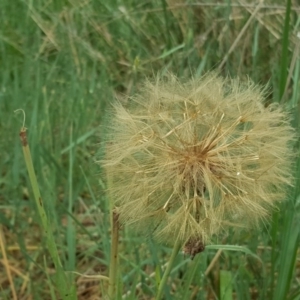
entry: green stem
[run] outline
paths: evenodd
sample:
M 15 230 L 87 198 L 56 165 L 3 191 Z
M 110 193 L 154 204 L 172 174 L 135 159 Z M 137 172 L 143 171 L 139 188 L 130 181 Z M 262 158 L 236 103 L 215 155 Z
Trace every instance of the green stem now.
M 290 23 L 290 22 L 291 0 L 287 0 L 286 5 L 285 22 L 284 26 L 282 42 L 282 53 L 281 58 L 280 79 L 279 85 L 280 91 L 280 98 L 282 102 L 282 98 L 284 94 L 286 88 L 288 73 L 288 69 L 289 43 Z
M 55 267 L 56 271 L 56 280 L 57 288 L 60 294 L 61 298 L 66 300 L 77 299 L 75 285 L 70 285 L 67 278 L 61 263 L 58 250 L 55 241 L 53 232 L 47 216 L 43 201 L 41 195 L 37 179 L 34 168 L 30 150 L 29 145 L 27 139 L 26 128 L 22 127 L 19 135 L 21 140 L 23 152 L 27 170 L 29 175 L 29 179 L 31 184 L 36 205 L 40 219 L 41 226 L 44 231 L 46 238 L 47 247 Z
M 117 298 L 115 296 L 116 290 L 117 277 L 118 265 L 118 251 L 119 231 L 119 216 L 116 212 L 112 210 L 112 229 L 111 250 L 110 264 L 109 271 L 109 284 L 108 295 L 109 299 L 113 300 Z
M 167 280 L 172 269 L 173 264 L 176 257 L 179 251 L 181 246 L 181 242 L 177 239 L 177 240 L 172 251 L 172 253 L 166 269 L 160 282 L 157 295 L 156 296 L 155 300 L 160 300 L 163 294 L 164 288 L 166 284 Z

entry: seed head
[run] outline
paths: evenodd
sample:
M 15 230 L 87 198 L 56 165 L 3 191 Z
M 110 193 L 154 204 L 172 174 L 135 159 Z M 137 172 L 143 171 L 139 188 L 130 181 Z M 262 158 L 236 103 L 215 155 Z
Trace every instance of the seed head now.
M 169 75 L 165 78 L 157 78 L 155 82 L 146 81 L 142 89 L 134 97 L 130 98 L 126 107 L 118 103 L 114 105 L 105 147 L 105 157 L 101 162 L 107 174 L 111 199 L 117 208 L 121 222 L 134 225 L 137 230 L 153 234 L 163 241 L 171 243 L 178 239 L 187 247 L 193 240 L 201 244 L 210 240 L 212 236 L 219 234 L 230 227 L 239 228 L 255 224 L 268 216 L 276 202 L 285 199 L 285 187 L 292 182 L 291 170 L 292 152 L 290 145 L 294 138 L 294 132 L 289 123 L 288 115 L 278 105 L 272 104 L 268 106 L 264 103 L 265 90 L 250 82 L 241 82 L 237 79 L 223 78 L 214 73 L 209 73 L 203 77 L 182 83 L 174 75 Z

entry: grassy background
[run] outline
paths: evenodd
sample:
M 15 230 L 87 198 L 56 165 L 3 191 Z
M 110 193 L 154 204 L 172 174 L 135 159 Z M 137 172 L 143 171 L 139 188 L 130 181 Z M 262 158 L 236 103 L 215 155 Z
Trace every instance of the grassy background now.
M 299 56 L 300 8 L 298 1 L 285 4 L 279 0 L 266 1 L 259 6 L 253 1 L 220 1 L 216 3 L 209 1 L 158 0 L 150 1 L 126 0 L 51 0 L 47 1 L 21 0 L 10 1 L 0 0 L 0 172 L 0 299 L 76 299 L 72 292 L 76 288 L 77 299 L 103 299 L 101 295 L 107 288 L 107 282 L 96 277 L 100 274 L 107 275 L 110 247 L 109 204 L 104 192 L 105 186 L 94 160 L 105 121 L 105 109 L 113 99 L 134 93 L 143 78 L 159 72 L 172 71 L 181 77 L 198 76 L 211 69 L 218 69 L 224 75 L 249 77 L 259 84 L 269 83 L 271 91 L 268 102 L 281 102 L 292 112 L 294 125 L 298 131 L 300 100 L 299 86 L 300 64 Z M 228 251 L 226 246 L 208 249 L 192 261 L 188 257 L 178 256 L 164 299 L 300 299 L 300 266 L 299 247 L 300 217 L 300 184 L 297 178 L 295 188 L 287 196 L 287 200 L 280 205 L 280 211 L 274 213 L 271 224 L 262 224 L 261 229 L 237 234 L 230 232 L 227 238 L 216 243 L 226 245 L 240 245 L 257 256 L 238 251 Z M 119 299 L 153 299 L 160 271 L 172 250 L 124 229 L 121 234 Z M 33 162 L 47 215 L 63 267 L 66 271 L 65 295 L 59 295 L 54 265 L 48 250 L 47 235 L 39 224 L 39 215 L 34 201 L 18 135 L 23 121 L 22 115 L 13 112 L 21 107 L 26 113 L 26 126 Z M 296 178 L 300 177 L 300 170 L 297 166 Z

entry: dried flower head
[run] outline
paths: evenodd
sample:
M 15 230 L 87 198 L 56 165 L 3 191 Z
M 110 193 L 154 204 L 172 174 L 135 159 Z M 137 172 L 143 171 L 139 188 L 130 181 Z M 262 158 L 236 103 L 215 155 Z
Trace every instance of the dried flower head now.
M 179 239 L 194 256 L 212 236 L 232 227 L 248 227 L 267 217 L 276 202 L 284 199 L 285 186 L 292 183 L 291 171 L 292 151 L 289 144 L 294 138 L 294 132 L 289 123 L 288 115 L 277 105 L 273 104 L 266 106 L 264 102 L 264 90 L 249 82 L 244 83 L 236 79 L 223 78 L 214 73 L 209 73 L 203 77 L 182 83 L 174 75 L 169 75 L 165 78 L 158 78 L 153 82 L 147 81 L 138 94 L 129 99 L 129 104 L 125 107 L 119 103 L 115 105 L 106 142 L 105 158 L 101 162 L 105 169 L 108 177 L 110 195 L 120 215 L 120 222 L 134 224 L 136 229 L 151 233 L 163 241 L 172 243 Z

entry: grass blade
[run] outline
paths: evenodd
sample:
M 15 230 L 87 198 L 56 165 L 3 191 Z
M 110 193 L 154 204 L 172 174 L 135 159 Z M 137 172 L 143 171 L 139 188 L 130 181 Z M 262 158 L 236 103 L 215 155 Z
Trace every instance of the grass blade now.
M 281 60 L 280 75 L 279 88 L 280 86 L 279 95 L 279 99 L 281 99 L 284 94 L 285 89 L 287 80 L 288 72 L 288 54 L 289 48 L 288 50 L 289 45 L 289 41 L 290 21 L 291 1 L 292 0 L 287 0 L 286 4 L 286 8 L 285 21 L 283 34 L 282 45 L 282 53 Z
M 62 299 L 66 300 L 75 299 L 77 298 L 74 286 L 70 285 L 67 280 L 67 278 L 62 267 L 60 259 L 52 230 L 47 217 L 43 203 L 36 176 L 33 165 L 30 149 L 27 140 L 26 128 L 23 126 L 20 132 L 20 136 L 23 152 L 24 157 L 32 188 L 36 205 L 40 219 L 41 225 L 46 236 L 46 240 L 48 249 L 51 257 L 55 266 L 56 272 L 56 285 Z
M 231 272 L 222 270 L 220 272 L 220 299 L 223 300 L 232 300 L 232 276 Z

